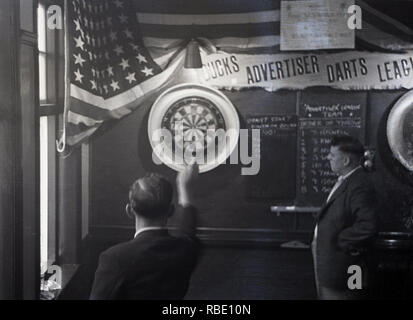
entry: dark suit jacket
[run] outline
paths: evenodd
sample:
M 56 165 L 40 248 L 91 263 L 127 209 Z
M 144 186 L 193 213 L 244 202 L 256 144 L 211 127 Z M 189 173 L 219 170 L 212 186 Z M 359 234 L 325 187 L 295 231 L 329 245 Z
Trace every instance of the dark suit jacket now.
M 316 217 L 316 222 L 318 225 L 316 254 L 317 262 L 317 272 L 319 285 L 339 289 L 343 289 L 347 288 L 347 281 L 350 275 L 347 273 L 349 265 L 358 265 L 363 268 L 365 265 L 364 254 L 368 247 L 369 242 L 375 234 L 377 226 L 375 204 L 376 206 L 375 191 L 367 173 L 361 167 L 349 176 L 333 194 L 330 199 L 321 209 Z M 360 253 L 357 257 L 351 253 Z
M 98 268 L 96 272 L 90 299 L 135 299 L 139 300 L 164 299 L 182 299 L 186 293 L 189 284 L 190 276 L 195 266 L 200 245 L 194 236 L 176 237 L 171 236 L 166 229 L 162 230 L 147 230 L 137 235 L 133 240 L 114 246 L 103 252 L 100 256 Z

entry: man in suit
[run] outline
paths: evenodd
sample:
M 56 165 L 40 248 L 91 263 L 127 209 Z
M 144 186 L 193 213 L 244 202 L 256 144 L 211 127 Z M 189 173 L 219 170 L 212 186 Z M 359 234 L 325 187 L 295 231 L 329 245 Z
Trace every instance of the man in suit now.
M 316 224 L 313 236 L 312 249 L 314 264 L 316 286 L 319 299 L 357 299 L 365 296 L 366 286 L 365 281 L 361 290 L 357 289 L 351 290 L 348 285 L 349 278 L 352 274 L 349 270 L 349 266 L 353 265 L 361 268 L 362 281 L 366 279 L 365 256 L 369 242 L 376 233 L 375 191 L 368 175 L 360 165 L 364 150 L 362 144 L 355 138 L 348 136 L 337 136 L 332 139 L 331 143 L 330 152 L 327 157 L 330 163 L 331 170 L 339 176 L 337 181 L 327 198 L 326 202 L 316 216 Z
M 193 187 L 194 180 L 198 173 L 198 166 L 194 164 L 189 166 L 177 176 L 178 211 L 179 217 L 178 233 L 176 237 L 169 234 L 166 226 L 168 218 L 174 211 L 174 207 L 172 203 L 173 189 L 170 183 L 160 175 L 151 174 L 137 180 L 132 184 L 129 194 L 129 202 L 126 206 L 126 213 L 134 218 L 136 231 L 134 239 L 114 246 L 103 252 L 100 257 L 90 297 L 92 299 L 138 299 L 142 300 L 159 299 L 182 299 L 186 293 L 189 284 L 190 276 L 195 266 L 199 249 L 199 243 L 195 236 L 196 218 L 196 210 L 192 203 L 190 191 Z

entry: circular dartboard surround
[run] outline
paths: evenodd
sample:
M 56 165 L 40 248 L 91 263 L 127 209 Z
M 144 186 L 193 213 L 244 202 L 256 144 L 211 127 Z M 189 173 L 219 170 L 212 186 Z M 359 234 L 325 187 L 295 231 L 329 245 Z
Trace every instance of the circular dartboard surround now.
M 409 91 L 400 98 L 393 107 L 389 115 L 387 122 L 387 137 L 390 148 L 394 156 L 404 167 L 413 172 L 413 91 Z
M 148 122 L 148 132 L 149 140 L 156 157 L 169 167 L 177 171 L 181 171 L 188 159 L 195 159 L 199 164 L 200 172 L 205 172 L 213 169 L 225 161 L 237 145 L 240 125 L 238 115 L 230 100 L 218 90 L 202 85 L 191 83 L 175 85 L 162 93 L 155 101 L 150 112 Z M 164 138 L 168 136 L 163 130 L 167 130 L 170 134 L 170 139 Z

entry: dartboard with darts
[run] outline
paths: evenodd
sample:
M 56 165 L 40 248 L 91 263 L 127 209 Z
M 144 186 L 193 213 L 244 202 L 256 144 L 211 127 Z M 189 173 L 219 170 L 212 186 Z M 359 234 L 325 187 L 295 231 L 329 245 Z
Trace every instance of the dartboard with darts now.
M 166 165 L 175 170 L 180 171 L 189 160 L 195 160 L 200 164 L 200 172 L 209 171 L 225 161 L 234 149 L 238 141 L 239 123 L 237 112 L 228 98 L 216 89 L 196 84 L 182 84 L 173 87 L 161 94 L 153 105 L 149 116 L 148 127 L 148 133 L 150 142 L 156 157 Z

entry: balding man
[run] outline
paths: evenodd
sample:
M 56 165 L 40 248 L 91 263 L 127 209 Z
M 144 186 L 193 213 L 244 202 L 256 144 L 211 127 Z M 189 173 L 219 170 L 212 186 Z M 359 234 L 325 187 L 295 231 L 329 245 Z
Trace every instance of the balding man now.
M 177 236 L 171 236 L 166 227 L 168 217 L 174 213 L 174 207 L 172 203 L 173 189 L 170 183 L 160 175 L 151 174 L 137 180 L 132 184 L 129 194 L 129 202 L 126 206 L 126 213 L 135 219 L 135 227 L 136 231 L 134 239 L 110 248 L 100 255 L 99 264 L 96 272 L 90 299 L 136 299 L 140 300 L 161 299 L 182 299 L 186 293 L 191 275 L 196 263 L 199 249 L 199 244 L 195 236 L 196 216 L 196 210 L 192 203 L 190 192 L 194 180 L 198 173 L 198 167 L 196 164 L 187 167 L 183 172 L 178 173 L 177 182 L 179 224 Z

